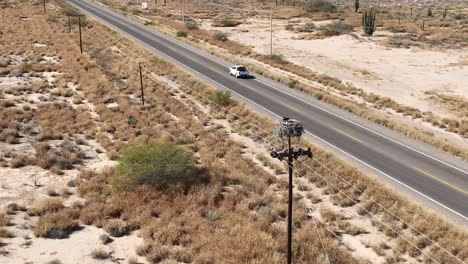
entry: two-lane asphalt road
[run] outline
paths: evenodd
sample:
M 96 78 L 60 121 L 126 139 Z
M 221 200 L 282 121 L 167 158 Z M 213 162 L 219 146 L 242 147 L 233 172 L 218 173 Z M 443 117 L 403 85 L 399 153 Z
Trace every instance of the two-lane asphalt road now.
M 445 154 L 419 142 L 413 141 L 399 134 L 376 125 L 318 101 L 305 94 L 295 91 L 260 76 L 253 79 L 237 79 L 228 75 L 227 62 L 206 53 L 104 8 L 82 0 L 68 0 L 71 4 L 154 51 L 156 53 L 199 76 L 219 88 L 231 90 L 234 94 L 248 105 L 277 117 L 286 116 L 300 120 L 309 134 L 323 144 L 368 168 L 383 178 L 387 177 L 396 186 L 427 204 L 431 202 L 433 208 L 443 210 L 445 214 L 465 224 L 468 224 L 468 163 Z

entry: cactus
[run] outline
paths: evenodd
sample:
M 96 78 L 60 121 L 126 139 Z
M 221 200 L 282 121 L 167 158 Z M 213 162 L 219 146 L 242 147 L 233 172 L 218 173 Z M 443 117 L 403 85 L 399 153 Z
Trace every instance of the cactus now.
M 362 19 L 362 23 L 364 31 L 368 36 L 372 36 L 376 30 L 376 12 L 372 9 L 369 11 L 367 11 L 363 13 Z
M 444 9 L 443 15 L 443 19 L 445 20 L 447 15 L 448 9 L 446 6 Z
M 353 5 L 355 13 L 356 11 L 357 13 L 360 7 L 360 3 L 359 0 L 354 0 L 354 5 Z
M 427 21 L 423 20 L 422 23 L 421 28 L 424 32 L 425 28 L 425 22 Z
M 427 17 L 432 17 L 433 13 L 433 6 L 430 6 L 428 9 L 427 13 Z

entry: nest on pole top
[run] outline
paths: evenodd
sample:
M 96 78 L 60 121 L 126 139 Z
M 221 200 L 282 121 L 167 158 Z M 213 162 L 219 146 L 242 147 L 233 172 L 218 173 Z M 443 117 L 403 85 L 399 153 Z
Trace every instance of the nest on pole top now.
M 283 117 L 275 131 L 277 136 L 282 138 L 285 137 L 299 137 L 303 134 L 304 130 L 300 122 L 296 120 L 284 117 Z

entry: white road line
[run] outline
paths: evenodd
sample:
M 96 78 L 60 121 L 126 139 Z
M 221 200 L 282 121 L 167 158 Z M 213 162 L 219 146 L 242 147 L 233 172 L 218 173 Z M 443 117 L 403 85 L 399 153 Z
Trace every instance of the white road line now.
M 317 136 L 307 131 L 304 131 L 308 134 L 336 149 L 350 157 L 387 177 L 410 190 L 431 201 L 440 206 L 461 217 L 468 221 L 468 217 L 467 217 L 443 204 L 424 194 L 398 180 L 383 172 L 369 164 L 350 154 L 340 148 Z M 169 58 L 173 61 L 184 66 L 184 67 L 201 75 L 205 78 L 218 85 L 219 86 L 231 91 L 242 98 L 259 107 L 263 109 L 277 117 L 283 118 L 270 110 L 262 106 L 240 94 L 232 90 L 220 83 L 216 81 L 196 70 L 188 66 L 182 62 L 176 60 L 167 55 L 168 54 L 164 55 Z M 146 46 L 153 50 L 158 51 L 154 48 L 145 43 L 145 47 Z M 324 111 L 329 112 L 326 110 L 318 107 L 312 104 L 309 104 Z M 353 122 L 339 116 L 337 116 L 351 123 L 355 123 Z M 123 31 L 111 25 L 115 29 L 121 32 Z M 280 91 L 294 97 L 295 96 L 285 92 Z M 135 39 L 136 38 L 127 33 L 125 33 Z M 144 43 L 143 41 L 137 39 L 140 43 Z M 298 100 L 304 101 L 301 99 L 296 97 Z M 277 89 L 267 84 L 270 87 Z M 374 132 L 379 135 L 380 133 Z M 415 150 L 409 147 L 407 147 L 410 149 Z M 106 24 L 110 24 L 108 21 Z M 264 82 L 258 81 L 264 84 Z M 438 161 L 437 159 L 433 158 L 433 159 Z M 368 131 L 373 132 L 372 130 Z M 309 103 L 305 101 L 305 103 Z M 359 126 L 361 125 L 355 124 Z M 367 130 L 367 128 L 363 127 Z M 463 170 L 459 170 L 463 172 Z

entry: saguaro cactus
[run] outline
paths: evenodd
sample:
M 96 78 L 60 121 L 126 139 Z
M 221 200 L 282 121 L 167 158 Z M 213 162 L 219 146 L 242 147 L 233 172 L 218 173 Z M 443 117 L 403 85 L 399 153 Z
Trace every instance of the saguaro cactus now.
M 354 5 L 353 3 L 354 11 L 357 12 L 358 12 L 359 8 L 360 8 L 360 4 L 359 0 L 354 0 Z
M 446 6 L 444 9 L 443 16 L 444 21 L 445 20 L 447 16 L 448 9 Z
M 430 6 L 427 11 L 427 15 L 428 17 L 432 17 L 433 13 L 433 6 Z
M 370 11 L 365 11 L 363 14 L 362 19 L 362 23 L 365 34 L 369 35 L 367 36 L 372 36 L 376 30 L 376 12 L 372 9 L 368 10 Z

